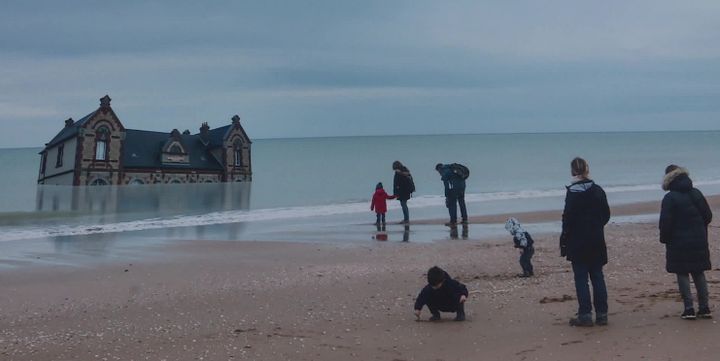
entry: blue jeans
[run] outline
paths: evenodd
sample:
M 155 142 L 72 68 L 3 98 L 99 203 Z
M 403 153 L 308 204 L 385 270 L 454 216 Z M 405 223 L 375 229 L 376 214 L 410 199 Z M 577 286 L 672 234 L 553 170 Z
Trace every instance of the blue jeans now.
M 464 191 L 451 191 L 446 198 L 446 204 L 449 210 L 450 220 L 451 223 L 457 223 L 457 207 L 459 203 L 461 215 L 463 221 L 467 221 L 467 217 L 468 219 L 464 195 Z
M 575 287 L 579 306 L 578 311 L 578 317 L 583 318 L 587 318 L 591 317 L 592 308 L 590 291 L 588 283 L 588 276 L 592 284 L 593 290 L 592 304 L 593 302 L 596 314 L 607 314 L 608 310 L 607 295 L 607 290 L 602 269 L 603 265 L 592 265 L 573 262 L 572 266 L 574 274 Z
M 707 282 L 703 271 L 699 271 L 690 274 L 692 277 L 695 284 L 698 296 L 698 305 L 700 309 L 707 309 L 709 296 Z M 682 297 L 685 309 L 693 308 L 693 299 L 690 284 L 689 274 L 677 274 L 677 278 L 680 292 Z
M 400 203 L 403 214 L 403 220 L 406 222 L 410 221 L 409 220 L 409 210 L 407 205 L 407 201 L 409 200 L 400 200 Z

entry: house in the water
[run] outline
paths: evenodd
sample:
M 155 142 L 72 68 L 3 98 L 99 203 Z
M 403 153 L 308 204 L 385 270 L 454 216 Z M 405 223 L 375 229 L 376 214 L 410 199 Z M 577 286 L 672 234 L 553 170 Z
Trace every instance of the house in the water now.
M 235 114 L 231 124 L 211 130 L 207 123 L 203 123 L 198 134 L 191 134 L 187 130 L 182 133 L 175 129 L 168 133 L 140 130 L 126 129 L 111 107 L 111 98 L 107 95 L 100 100 L 100 108 L 75 122 L 72 118 L 65 121 L 64 128 L 40 151 L 41 161 L 38 183 L 49 185 L 106 185 L 172 183 L 205 183 L 251 181 L 252 177 L 251 160 L 251 142 L 240 123 L 240 118 Z

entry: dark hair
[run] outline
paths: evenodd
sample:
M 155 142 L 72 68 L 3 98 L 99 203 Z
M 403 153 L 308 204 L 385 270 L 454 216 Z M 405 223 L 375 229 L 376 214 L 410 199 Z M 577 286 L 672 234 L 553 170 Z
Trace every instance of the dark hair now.
M 378 190 L 376 189 L 381 189 L 383 188 L 383 184 L 380 182 L 378 182 L 375 189 Z
M 396 160 L 396 161 L 393 162 L 392 167 L 393 170 L 402 170 L 403 167 L 404 169 L 404 165 L 401 162 Z
M 665 174 L 667 174 L 681 167 L 678 167 L 680 166 L 673 164 L 669 164 L 665 169 Z
M 586 160 L 579 157 L 575 157 L 571 162 L 571 172 L 572 176 L 578 176 L 587 177 L 589 174 L 589 166 Z
M 428 270 L 427 275 L 428 284 L 432 286 L 436 286 L 438 285 L 445 280 L 445 271 L 435 265 Z
M 443 166 L 443 164 L 441 163 L 437 163 L 435 167 L 435 170 L 438 170 L 442 168 Z

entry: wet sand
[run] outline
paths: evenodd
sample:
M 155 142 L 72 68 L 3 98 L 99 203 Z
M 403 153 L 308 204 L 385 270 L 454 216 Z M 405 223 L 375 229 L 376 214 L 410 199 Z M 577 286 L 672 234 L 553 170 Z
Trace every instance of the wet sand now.
M 566 324 L 577 308 L 569 263 L 557 255 L 557 234 L 536 234 L 535 277 L 528 280 L 513 277 L 520 269 L 509 237 L 493 240 L 448 240 L 427 244 L 391 242 L 343 245 L 266 242 L 227 242 L 192 240 L 154 250 L 167 256 L 157 259 L 83 267 L 42 266 L 3 270 L 0 274 L 0 359 L 5 360 L 479 360 L 716 360 L 720 351 L 720 327 L 715 320 L 683 321 L 678 316 L 682 308 L 674 277 L 664 271 L 664 247 L 658 242 L 657 224 L 609 224 L 606 229 L 610 260 L 606 269 L 610 306 L 610 326 L 574 329 Z M 465 283 L 472 292 L 467 305 L 468 322 L 452 322 L 449 313 L 441 323 L 416 322 L 412 310 L 415 296 L 424 282 L 424 271 L 437 264 Z M 657 202 L 613 208 L 614 215 L 657 213 Z M 713 306 L 720 300 L 720 268 L 707 273 Z M 718 220 L 710 228 L 712 262 L 717 267 L 720 263 Z M 557 211 L 517 215 L 525 222 L 559 219 Z M 472 222 L 504 221 L 505 215 L 472 218 Z M 719 197 L 710 198 L 715 214 L 720 214 Z

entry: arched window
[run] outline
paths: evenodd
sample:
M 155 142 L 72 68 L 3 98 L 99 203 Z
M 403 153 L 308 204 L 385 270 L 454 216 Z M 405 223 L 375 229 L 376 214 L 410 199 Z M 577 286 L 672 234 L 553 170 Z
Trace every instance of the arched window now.
M 96 178 L 98 179 L 93 180 L 90 185 L 93 186 L 103 186 L 108 185 L 108 182 L 105 180 L 101 178 Z
M 108 157 L 107 156 L 108 151 L 109 135 L 110 133 L 107 127 L 103 126 L 96 131 L 96 149 L 95 160 L 106 161 Z
M 233 143 L 234 159 L 234 164 L 237 168 L 238 167 L 242 166 L 242 145 L 240 140 L 238 139 Z
M 183 153 L 183 152 L 180 146 L 176 144 L 172 146 L 171 147 L 169 151 L 170 153 L 179 154 Z
M 143 185 L 144 183 L 141 179 L 137 178 L 134 178 L 127 184 L 132 185 Z

